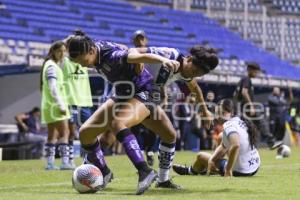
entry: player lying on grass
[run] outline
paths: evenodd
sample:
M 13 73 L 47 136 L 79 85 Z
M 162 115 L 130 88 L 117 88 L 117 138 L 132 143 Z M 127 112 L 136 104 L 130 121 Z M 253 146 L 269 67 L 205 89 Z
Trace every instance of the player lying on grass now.
M 125 49 L 114 43 L 102 41 L 94 41 L 84 34 L 79 34 L 70 40 L 69 47 L 69 54 L 72 60 L 79 63 L 83 66 L 89 66 L 96 67 L 99 73 L 104 74 L 109 82 L 115 84 L 116 91 L 116 95 L 102 104 L 100 108 L 84 123 L 80 129 L 80 139 L 82 146 L 88 153 L 85 159 L 86 163 L 92 163 L 99 167 L 103 174 L 105 179 L 110 176 L 111 172 L 107 166 L 97 137 L 105 132 L 110 131 L 114 133 L 123 146 L 127 155 L 138 171 L 139 178 L 137 194 L 141 194 L 150 187 L 151 183 L 156 179 L 157 175 L 155 171 L 148 167 L 135 137 L 129 128 L 142 122 L 145 127 L 159 135 L 161 139 L 159 150 L 159 170 L 157 187 L 179 189 L 179 186 L 171 182 L 169 176 L 169 172 L 175 152 L 176 132 L 166 114 L 154 97 L 158 88 L 176 80 L 186 80 L 191 92 L 195 93 L 202 106 L 205 116 L 209 115 L 203 99 L 202 92 L 194 78 L 208 73 L 216 67 L 218 63 L 218 59 L 216 55 L 208 49 L 201 47 L 194 47 L 191 51 L 191 55 L 186 57 L 175 49 L 165 48 Z M 145 69 L 139 74 L 136 73 L 134 65 L 138 63 L 156 63 L 159 65 L 150 66 L 154 68 L 153 74 Z M 119 81 L 124 81 L 121 85 Z
M 197 175 L 214 174 L 218 173 L 223 176 L 227 177 L 238 176 L 252 176 L 256 174 L 260 165 L 260 157 L 258 151 L 255 146 L 257 131 L 255 125 L 247 119 L 233 115 L 234 111 L 234 105 L 232 101 L 228 99 L 221 100 L 217 108 L 217 112 L 219 116 L 219 120 L 225 121 L 223 125 L 224 129 L 222 137 L 222 141 L 212 155 L 201 151 L 197 156 L 196 160 L 193 165 L 189 167 L 178 165 L 173 165 L 173 170 L 180 175 Z M 228 160 L 223 158 L 226 154 L 228 156 Z

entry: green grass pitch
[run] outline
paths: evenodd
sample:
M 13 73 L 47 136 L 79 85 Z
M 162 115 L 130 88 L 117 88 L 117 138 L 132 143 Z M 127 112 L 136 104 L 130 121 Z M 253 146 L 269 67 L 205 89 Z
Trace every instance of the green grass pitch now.
M 4 161 L 0 162 L 0 200 L 63 200 L 84 199 L 91 200 L 114 199 L 118 200 L 137 199 L 157 199 L 161 200 L 168 199 L 175 200 L 179 199 L 198 200 L 280 200 L 300 200 L 300 148 L 293 148 L 291 157 L 280 160 L 275 159 L 276 151 L 260 150 L 262 165 L 258 173 L 255 177 L 247 178 L 239 178 L 225 179 L 219 176 L 208 177 L 206 176 L 179 176 L 172 172 L 171 175 L 176 183 L 181 185 L 185 188 L 180 191 L 157 189 L 153 186 L 144 195 L 140 196 L 134 195 L 137 183 L 137 175 L 135 170 L 126 156 L 119 156 L 107 157 L 108 163 L 110 167 L 114 172 L 115 178 L 111 184 L 103 191 L 93 194 L 78 194 L 72 187 L 71 181 L 72 171 L 43 171 L 44 161 L 40 160 L 18 161 Z M 196 154 L 191 152 L 177 152 L 174 163 L 190 164 L 194 159 Z M 78 164 L 82 161 L 78 158 L 77 162 Z

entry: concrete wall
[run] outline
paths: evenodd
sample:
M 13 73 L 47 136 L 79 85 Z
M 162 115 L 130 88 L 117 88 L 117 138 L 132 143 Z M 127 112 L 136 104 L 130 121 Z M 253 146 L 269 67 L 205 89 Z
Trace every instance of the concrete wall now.
M 33 107 L 38 106 L 40 107 L 40 103 L 39 80 L 39 73 L 34 73 L 30 74 L 12 75 L 8 76 L 0 77 L 0 124 L 8 124 L 15 123 L 14 117 L 17 113 L 30 111 Z

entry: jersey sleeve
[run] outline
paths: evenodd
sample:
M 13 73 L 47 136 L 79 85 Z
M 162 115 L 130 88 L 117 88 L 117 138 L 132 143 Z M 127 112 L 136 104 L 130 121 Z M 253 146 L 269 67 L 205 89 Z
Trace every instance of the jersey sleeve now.
M 180 53 L 178 49 L 173 48 L 161 47 L 148 47 L 147 49 L 147 53 L 156 54 L 169 59 L 172 60 L 176 60 L 178 57 Z
M 122 65 L 122 64 L 126 64 L 127 63 L 128 51 L 126 50 L 119 49 L 112 51 L 112 52 L 109 57 L 109 59 L 111 62 L 118 63 Z
M 47 68 L 47 74 L 46 72 L 47 76 L 47 79 L 53 79 L 51 78 L 56 79 L 57 79 L 57 72 L 55 66 L 51 65 Z
M 127 62 L 128 53 L 128 49 L 124 48 L 120 45 L 112 42 L 105 41 L 101 41 L 96 43 L 99 47 L 103 53 L 102 55 L 105 60 L 109 63 L 113 63 L 113 65 L 124 64 L 128 63 Z
M 250 79 L 247 77 L 246 77 L 242 79 L 241 82 L 241 88 L 245 88 L 249 89 L 250 87 Z
M 224 125 L 224 128 L 223 135 L 227 137 L 229 137 L 230 134 L 237 133 L 238 131 L 237 127 L 236 126 L 233 122 L 227 121 L 229 122 L 224 123 L 223 127 Z

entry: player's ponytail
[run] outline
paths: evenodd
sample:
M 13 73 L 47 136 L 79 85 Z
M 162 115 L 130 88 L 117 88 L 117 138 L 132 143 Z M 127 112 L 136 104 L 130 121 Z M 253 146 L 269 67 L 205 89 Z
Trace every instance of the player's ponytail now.
M 241 120 L 244 121 L 248 128 L 248 132 L 247 130 L 249 136 L 249 140 L 252 150 L 255 146 L 256 147 L 258 135 L 258 131 L 256 125 L 251 121 L 243 116 L 242 115 Z
M 194 65 L 199 67 L 204 70 L 205 73 L 207 73 L 212 70 L 215 69 L 219 62 L 218 57 L 216 53 L 216 50 L 212 48 L 208 48 L 198 45 L 196 45 L 190 49 L 190 53 L 192 57 L 192 62 Z
M 74 32 L 74 36 L 70 38 L 67 42 L 68 46 L 67 46 L 69 53 L 70 58 L 72 58 L 74 59 L 81 55 L 87 54 L 87 53 L 91 51 L 91 50 L 95 45 L 92 39 L 85 34 L 82 30 L 75 30 Z
M 62 47 L 63 46 L 65 46 L 65 43 L 62 41 L 57 41 L 55 42 L 51 45 L 47 55 L 45 58 L 43 63 L 42 66 L 40 74 L 40 91 L 42 91 L 43 81 L 43 74 L 45 63 L 50 59 L 54 60 L 56 62 L 54 54 L 56 50 Z

